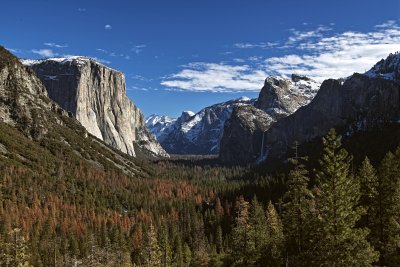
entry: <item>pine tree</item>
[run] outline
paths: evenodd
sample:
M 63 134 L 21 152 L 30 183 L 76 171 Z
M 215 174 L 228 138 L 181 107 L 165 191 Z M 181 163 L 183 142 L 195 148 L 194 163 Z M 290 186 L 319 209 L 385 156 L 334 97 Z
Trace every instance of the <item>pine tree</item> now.
M 400 146 L 396 152 L 391 162 L 389 176 L 387 173 L 385 176 L 390 179 L 392 185 L 391 192 L 387 209 L 389 216 L 388 224 L 387 228 L 388 238 L 387 242 L 385 246 L 384 257 L 384 263 L 389 266 L 400 266 Z
M 0 249 L 0 260 L 1 266 L 10 267 L 28 267 L 33 266 L 29 262 L 30 255 L 29 255 L 28 251 L 27 243 L 25 239 L 21 233 L 21 229 L 15 228 L 9 233 L 10 237 L 10 242 L 3 242 L 3 243 Z
M 346 150 L 342 149 L 340 138 L 336 134 L 335 130 L 331 129 L 328 134 L 323 140 L 324 148 L 324 152 L 322 157 L 319 162 L 320 166 L 317 176 L 317 185 L 319 192 L 316 196 L 316 201 L 318 216 L 318 222 L 312 226 L 316 229 L 313 237 L 315 256 L 312 263 L 317 266 L 369 266 L 377 260 L 378 255 L 366 240 L 368 230 L 364 228 L 358 230 L 355 226 L 364 212 L 363 208 L 358 206 L 360 195 L 359 183 L 350 175 L 349 170 L 351 159 Z
M 164 229 L 163 229 L 160 240 L 161 249 L 162 253 L 161 264 L 163 267 L 168 267 L 172 266 L 172 250 L 169 241 L 168 232 Z
M 267 226 L 265 212 L 262 206 L 258 201 L 256 195 L 251 202 L 250 216 L 249 219 L 250 227 L 249 236 L 252 247 L 249 247 L 248 256 L 249 260 L 249 264 L 255 264 L 256 262 L 260 263 L 263 254 L 267 243 Z
M 183 247 L 180 234 L 175 236 L 174 245 L 174 256 L 173 261 L 176 267 L 182 267 L 184 266 L 183 259 L 184 261 L 183 254 Z
M 283 198 L 285 203 L 284 202 L 283 222 L 288 264 L 291 265 L 306 266 L 308 261 L 309 255 L 313 253 L 310 249 L 310 233 L 312 230 L 310 225 L 312 220 L 313 215 L 311 211 L 313 200 L 313 194 L 308 188 L 309 178 L 307 177 L 308 172 L 303 165 L 299 163 L 299 159 L 292 159 L 295 168 L 289 172 L 287 184 L 288 189 Z
M 184 243 L 183 250 L 183 266 L 187 267 L 191 265 L 192 261 L 192 253 L 190 248 L 188 244 L 186 243 Z
M 373 229 L 371 218 L 370 218 L 372 214 L 376 214 L 376 210 L 379 208 L 377 201 L 379 196 L 378 194 L 379 182 L 377 174 L 375 169 L 372 165 L 367 156 L 362 163 L 360 168 L 358 172 L 357 178 L 360 185 L 360 194 L 359 205 L 365 209 L 366 214 L 362 216 L 362 220 L 360 221 L 359 225 L 367 227 L 370 229 Z
M 267 206 L 266 214 L 267 236 L 267 243 L 265 248 L 265 252 L 262 261 L 266 266 L 281 266 L 283 262 L 284 239 L 283 230 L 283 226 L 278 214 L 274 206 L 270 201 Z
M 147 235 L 146 245 L 144 251 L 144 259 L 145 263 L 144 265 L 148 267 L 161 267 L 161 262 L 162 252 L 158 243 L 156 230 L 155 229 L 153 224 L 151 222 Z
M 251 226 L 249 220 L 249 211 L 250 207 L 249 203 L 241 196 L 237 201 L 236 205 L 237 215 L 234 227 L 232 233 L 232 250 L 231 254 L 233 262 L 231 266 L 247 266 L 251 260 L 249 256 L 254 249 L 255 245 L 253 240 L 251 238 Z
M 218 253 L 222 253 L 224 249 L 223 246 L 223 242 L 222 229 L 220 225 L 218 225 L 216 231 L 215 243 L 216 247 L 216 252 Z

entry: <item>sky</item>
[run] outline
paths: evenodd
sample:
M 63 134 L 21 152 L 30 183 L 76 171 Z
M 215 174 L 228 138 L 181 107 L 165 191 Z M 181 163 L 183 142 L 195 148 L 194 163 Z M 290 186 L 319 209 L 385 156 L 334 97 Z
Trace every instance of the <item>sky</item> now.
M 348 76 L 355 72 L 364 72 L 390 53 L 400 51 L 400 0 L 338 0 L 332 1 L 310 0 L 167 0 L 112 0 L 2 0 L 0 22 L 0 43 L 20 58 L 35 58 L 64 57 L 70 55 L 79 55 L 91 57 L 125 74 L 128 96 L 143 112 L 145 116 L 156 114 L 178 117 L 182 111 L 190 110 L 196 112 L 209 105 L 245 96 L 252 98 L 257 97 L 266 77 L 270 75 L 289 76 L 293 73 L 306 75 L 319 81 L 329 78 L 339 78 Z

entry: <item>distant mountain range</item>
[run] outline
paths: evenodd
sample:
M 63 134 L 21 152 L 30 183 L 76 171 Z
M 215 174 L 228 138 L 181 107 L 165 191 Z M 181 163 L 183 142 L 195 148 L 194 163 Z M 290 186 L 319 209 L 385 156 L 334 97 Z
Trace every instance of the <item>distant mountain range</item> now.
M 230 118 L 232 112 L 235 106 L 241 104 L 254 104 L 255 100 L 252 100 L 246 97 L 241 98 L 213 105 L 205 108 L 196 113 L 189 111 L 184 111 L 178 119 L 172 118 L 166 116 L 152 115 L 146 118 L 146 124 L 150 131 L 157 139 L 163 148 L 170 154 L 198 154 L 202 155 L 215 154 L 219 154 L 219 144 L 222 137 L 225 121 Z
M 266 85 L 261 91 L 258 99 L 250 99 L 245 97 L 213 105 L 205 108 L 196 113 L 189 111 L 183 112 L 181 116 L 176 119 L 165 116 L 156 115 L 152 115 L 146 118 L 146 124 L 150 131 L 157 139 L 163 148 L 170 154 L 218 154 L 220 151 L 220 145 L 224 132 L 225 122 L 230 119 L 233 112 L 236 108 L 244 106 L 255 106 L 263 110 L 271 116 L 273 122 L 292 113 L 300 107 L 308 103 L 314 96 L 319 88 L 319 83 L 306 77 L 293 74 L 291 79 L 271 76 L 266 79 Z

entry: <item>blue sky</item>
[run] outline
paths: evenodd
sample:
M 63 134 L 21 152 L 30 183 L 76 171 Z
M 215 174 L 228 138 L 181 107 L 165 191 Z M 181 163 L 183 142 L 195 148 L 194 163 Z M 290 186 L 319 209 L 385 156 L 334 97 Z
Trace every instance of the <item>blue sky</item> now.
M 348 76 L 355 72 L 363 72 L 387 54 L 400 50 L 400 0 L 325 1 L 253 0 L 146 0 L 141 1 L 69 0 L 4 0 L 1 5 L 0 28 L 0 43 L 22 58 L 36 58 L 72 55 L 82 55 L 95 58 L 107 65 L 126 73 L 127 94 L 147 116 L 153 113 L 177 116 L 184 110 L 198 111 L 207 105 L 243 96 L 256 97 L 267 75 L 288 75 L 293 72 L 308 75 L 318 80 Z

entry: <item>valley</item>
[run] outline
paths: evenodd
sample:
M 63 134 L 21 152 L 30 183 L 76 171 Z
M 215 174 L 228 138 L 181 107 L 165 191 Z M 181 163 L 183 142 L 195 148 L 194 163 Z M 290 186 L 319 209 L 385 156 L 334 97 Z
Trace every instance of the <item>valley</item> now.
M 349 32 L 323 37 L 334 28 L 321 25 L 313 31 L 281 30 L 292 33 L 286 42 L 236 43 L 232 46 L 225 45 L 215 58 L 233 57 L 208 64 L 198 53 L 185 54 L 185 45 L 177 58 L 170 42 L 177 36 L 163 36 L 162 42 L 135 43 L 131 40 L 119 43 L 121 24 L 107 24 L 101 29 L 115 47 L 130 44 L 129 52 L 116 52 L 103 48 L 96 42 L 98 34 L 88 39 L 97 56 L 68 55 L 69 44 L 44 42 L 45 49 L 16 49 L 0 46 L 0 266 L 11 267 L 83 266 L 175 267 L 344 266 L 400 266 L 400 52 L 400 48 L 394 41 L 400 28 L 394 21 L 375 26 L 373 33 Z M 232 95 L 231 100 L 215 101 L 193 111 L 177 109 L 188 105 L 181 100 L 195 93 L 200 104 L 207 92 L 217 99 L 223 99 L 212 94 Z M 369 38 L 372 43 L 349 58 L 343 57 L 349 45 L 352 53 Z M 140 57 L 161 43 L 167 47 L 162 52 Z M 180 69 L 174 73 L 167 63 L 176 57 Z M 252 49 L 258 49 L 269 58 L 252 55 Z M 88 36 L 93 33 L 74 26 L 74 30 Z M 91 13 L 81 6 L 78 11 L 84 17 Z M 315 52 L 300 56 L 291 53 L 308 50 Z M 156 78 L 140 74 L 155 70 Z M 104 18 L 101 11 L 89 24 Z M 148 109 L 159 111 L 164 106 L 165 114 L 155 114 Z M 325 56 L 334 50 L 338 59 Z M 250 92 L 257 97 L 236 97 Z M 237 57 L 238 49 L 247 51 Z M 305 21 L 295 25 L 309 26 Z M 145 34 L 155 38 L 151 30 Z M 351 46 L 351 38 L 359 42 Z M 271 50 L 284 53 L 280 57 Z M 164 23 L 173 23 L 170 16 Z M 82 44 L 86 38 L 76 38 Z M 176 102 L 167 100 L 174 95 Z M 356 62 L 366 69 L 362 72 Z M 163 89 L 152 87 L 155 83 Z

